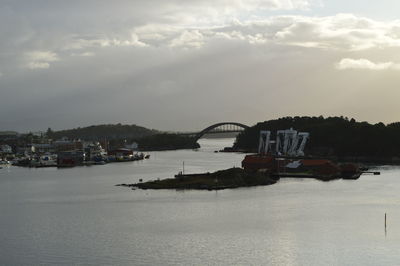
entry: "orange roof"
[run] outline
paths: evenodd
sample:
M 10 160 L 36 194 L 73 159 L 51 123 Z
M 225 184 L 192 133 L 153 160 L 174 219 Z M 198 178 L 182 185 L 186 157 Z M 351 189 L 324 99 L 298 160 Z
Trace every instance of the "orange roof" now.
M 266 163 L 271 162 L 274 158 L 272 156 L 268 156 L 250 155 L 246 155 L 243 161 L 247 163 Z

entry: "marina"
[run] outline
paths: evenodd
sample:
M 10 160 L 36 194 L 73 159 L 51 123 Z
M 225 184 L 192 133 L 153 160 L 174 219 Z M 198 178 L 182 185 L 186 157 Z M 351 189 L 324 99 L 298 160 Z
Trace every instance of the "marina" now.
M 18 154 L 8 153 L 4 156 L 13 160 L 11 162 L 3 160 L 0 163 L 5 162 L 16 166 L 40 168 L 47 167 L 69 167 L 80 166 L 103 165 L 107 163 L 120 162 L 126 162 L 142 160 L 151 158 L 149 154 L 145 154 L 136 150 L 123 148 L 107 151 L 103 149 L 99 142 L 89 142 L 82 145 L 82 142 L 68 141 L 64 141 L 64 144 L 68 142 L 66 148 L 56 148 L 56 144 L 48 144 L 49 150 L 45 151 L 32 149 L 28 151 L 25 150 L 24 154 Z M 38 145 L 32 145 L 33 148 Z

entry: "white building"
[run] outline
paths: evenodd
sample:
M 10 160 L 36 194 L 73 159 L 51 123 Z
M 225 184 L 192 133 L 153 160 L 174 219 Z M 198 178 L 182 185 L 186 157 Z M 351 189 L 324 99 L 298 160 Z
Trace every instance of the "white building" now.
M 6 145 L 1 145 L 0 148 L 0 152 L 3 153 L 12 153 L 12 149 L 11 146 L 4 144 Z
M 55 151 L 54 145 L 50 144 L 32 144 L 32 152 L 37 153 L 54 153 Z
M 130 144 L 125 144 L 124 148 L 134 151 L 138 151 L 138 144 L 135 142 L 134 142 Z

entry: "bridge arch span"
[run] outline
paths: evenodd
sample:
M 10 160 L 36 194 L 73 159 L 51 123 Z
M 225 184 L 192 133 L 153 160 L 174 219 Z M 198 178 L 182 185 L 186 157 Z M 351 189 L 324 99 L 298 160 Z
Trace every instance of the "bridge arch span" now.
M 249 128 L 250 127 L 241 123 L 233 122 L 222 122 L 210 126 L 204 129 L 200 132 L 195 135 L 195 137 L 196 141 L 200 139 L 201 137 L 210 132 L 214 129 L 219 127 L 222 126 L 228 126 L 230 125 L 239 127 L 245 129 Z

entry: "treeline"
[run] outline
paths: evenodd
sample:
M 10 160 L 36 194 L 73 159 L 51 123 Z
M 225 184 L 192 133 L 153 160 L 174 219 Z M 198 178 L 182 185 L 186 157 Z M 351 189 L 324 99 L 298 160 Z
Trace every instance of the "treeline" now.
M 140 149 L 145 151 L 158 150 L 162 150 L 185 149 L 192 149 L 199 148 L 199 145 L 193 137 L 175 134 L 161 133 L 163 134 L 158 134 L 144 137 L 137 140 Z
M 295 117 L 286 117 L 259 123 L 254 126 L 247 129 L 238 135 L 233 148 L 255 151 L 258 146 L 259 134 L 260 130 L 271 130 L 273 140 L 277 130 L 287 129 L 292 128 L 299 131 L 310 132 L 310 138 L 306 146 L 306 154 L 328 156 L 358 156 L 381 157 L 400 157 L 400 122 L 390 124 L 386 125 L 382 123 L 372 124 L 365 122 L 358 122 L 353 119 L 349 119 L 345 117 Z
M 159 131 L 145 128 L 140 126 L 134 125 L 110 124 L 104 125 L 96 125 L 85 127 L 66 130 L 57 131 L 53 131 L 49 128 L 46 134 L 49 138 L 54 139 L 60 139 L 64 137 L 71 139 L 96 140 L 102 140 L 106 139 L 110 140 L 117 139 L 126 139 L 141 138 L 147 136 L 153 135 L 159 133 Z
M 125 144 L 130 144 L 134 142 L 139 143 L 139 150 L 162 150 L 189 149 L 198 148 L 199 146 L 193 137 L 185 136 L 176 134 L 162 133 L 159 131 L 149 129 L 135 125 L 108 124 L 110 125 L 98 125 L 80 128 L 58 131 L 53 131 L 49 128 L 46 134 L 50 139 L 60 139 L 65 137 L 69 139 L 77 139 L 97 141 L 106 140 L 109 142 L 111 148 L 115 148 L 124 147 Z

